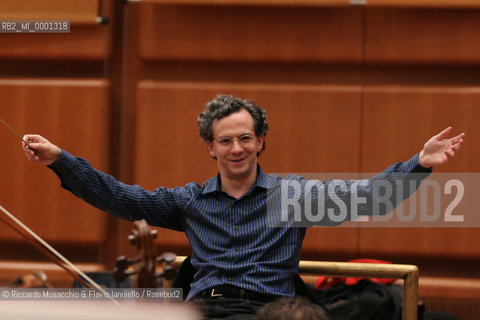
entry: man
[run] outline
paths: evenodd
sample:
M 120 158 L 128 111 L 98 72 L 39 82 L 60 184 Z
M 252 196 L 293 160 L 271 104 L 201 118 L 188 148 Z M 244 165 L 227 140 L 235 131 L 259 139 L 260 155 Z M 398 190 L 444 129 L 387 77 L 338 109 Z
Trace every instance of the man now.
M 191 262 L 196 271 L 187 300 L 196 300 L 203 306 L 208 317 L 239 319 L 251 317 L 263 304 L 281 296 L 295 296 L 294 277 L 297 273 L 301 246 L 307 228 L 290 226 L 273 227 L 267 223 L 267 212 L 275 212 L 278 198 L 282 198 L 281 184 L 286 181 L 296 181 L 304 186 L 306 180 L 297 176 L 282 178 L 265 174 L 258 164 L 258 157 L 265 148 L 265 138 L 268 128 L 265 111 L 251 101 L 221 94 L 207 104 L 205 109 L 198 118 L 198 125 L 210 156 L 217 161 L 218 175 L 208 180 L 201 186 L 196 183 L 190 183 L 183 187 L 169 189 L 162 187 L 152 192 L 138 186 L 126 185 L 103 173 L 93 169 L 86 160 L 74 157 L 39 135 L 26 135 L 24 138 L 31 148 L 23 145 L 28 160 L 49 166 L 61 179 L 63 187 L 91 204 L 116 216 L 130 220 L 146 219 L 150 224 L 185 232 L 192 247 Z M 407 162 L 394 164 L 378 176 L 393 181 L 404 179 L 407 174 L 418 173 L 429 174 L 431 168 L 445 163 L 457 154 L 463 141 L 464 134 L 448 139 L 451 128 L 447 128 L 426 143 L 423 150 Z M 368 184 L 361 188 L 362 194 L 372 199 L 372 187 Z M 323 225 L 335 224 L 331 221 L 321 221 Z M 344 196 L 348 195 L 349 182 L 346 190 L 342 191 Z M 368 214 L 368 206 L 361 211 Z

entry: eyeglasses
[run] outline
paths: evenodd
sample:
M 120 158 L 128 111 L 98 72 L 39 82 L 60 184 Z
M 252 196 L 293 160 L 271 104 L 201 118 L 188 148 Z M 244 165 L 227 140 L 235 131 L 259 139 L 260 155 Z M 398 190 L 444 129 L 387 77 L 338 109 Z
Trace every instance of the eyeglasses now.
M 237 138 L 227 137 L 227 136 L 219 138 L 220 139 L 215 139 L 222 147 L 227 148 L 231 148 L 233 144 L 234 141 L 237 140 L 241 146 L 245 147 L 252 143 L 254 139 L 254 136 L 249 134 L 243 134 Z

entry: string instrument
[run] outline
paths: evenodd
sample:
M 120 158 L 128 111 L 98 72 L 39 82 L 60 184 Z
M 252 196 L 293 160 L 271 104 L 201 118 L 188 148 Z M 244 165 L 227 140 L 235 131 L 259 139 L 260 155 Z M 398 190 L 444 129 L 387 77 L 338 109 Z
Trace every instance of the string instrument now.
M 135 221 L 133 227 L 132 234 L 127 237 L 129 241 L 138 251 L 136 258 L 127 258 L 124 256 L 119 256 L 116 261 L 116 265 L 113 274 L 114 279 L 118 285 L 129 277 L 132 288 L 157 288 L 157 279 L 161 278 L 165 281 L 170 281 L 174 279 L 176 275 L 176 271 L 172 264 L 177 256 L 173 253 L 166 252 L 159 256 L 156 255 L 155 241 L 157 234 L 157 230 L 151 230 L 145 220 Z M 156 272 L 157 266 L 162 266 L 162 271 Z
M 4 207 L 0 205 L 0 220 L 14 231 L 23 237 L 26 241 L 30 243 L 42 252 L 47 257 L 69 273 L 69 274 L 86 288 L 93 288 L 100 291 L 119 307 L 123 309 L 123 307 L 115 300 L 108 295 L 105 290 L 62 255 L 40 237 L 18 219 L 14 215 L 7 211 Z

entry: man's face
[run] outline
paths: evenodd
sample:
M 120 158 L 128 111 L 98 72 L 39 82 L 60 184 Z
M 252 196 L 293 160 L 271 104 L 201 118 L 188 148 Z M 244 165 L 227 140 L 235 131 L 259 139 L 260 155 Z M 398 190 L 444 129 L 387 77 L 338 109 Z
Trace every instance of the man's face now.
M 243 109 L 241 111 L 233 113 L 213 123 L 213 141 L 207 141 L 207 148 L 211 156 L 217 159 L 217 163 L 220 174 L 222 178 L 237 179 L 243 179 L 256 174 L 257 155 L 262 149 L 264 138 L 263 136 L 255 137 L 253 118 L 247 110 Z

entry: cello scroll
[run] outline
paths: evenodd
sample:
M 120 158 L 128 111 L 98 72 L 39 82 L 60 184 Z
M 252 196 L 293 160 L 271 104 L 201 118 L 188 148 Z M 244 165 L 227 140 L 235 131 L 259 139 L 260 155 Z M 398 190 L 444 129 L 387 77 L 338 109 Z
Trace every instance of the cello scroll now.
M 157 282 L 158 277 L 167 280 L 172 280 L 176 275 L 176 271 L 171 264 L 175 260 L 176 255 L 172 253 L 163 253 L 161 256 L 157 257 L 155 245 L 155 240 L 157 236 L 157 230 L 151 230 L 145 220 L 135 221 L 133 227 L 132 234 L 128 236 L 129 242 L 137 248 L 138 254 L 135 258 L 131 259 L 121 256 L 117 258 L 116 265 L 113 274 L 114 279 L 117 284 L 122 282 L 128 277 L 130 277 L 131 286 L 135 288 L 154 288 L 158 287 Z M 163 268 L 161 272 L 157 273 L 156 270 L 158 264 L 162 264 Z

